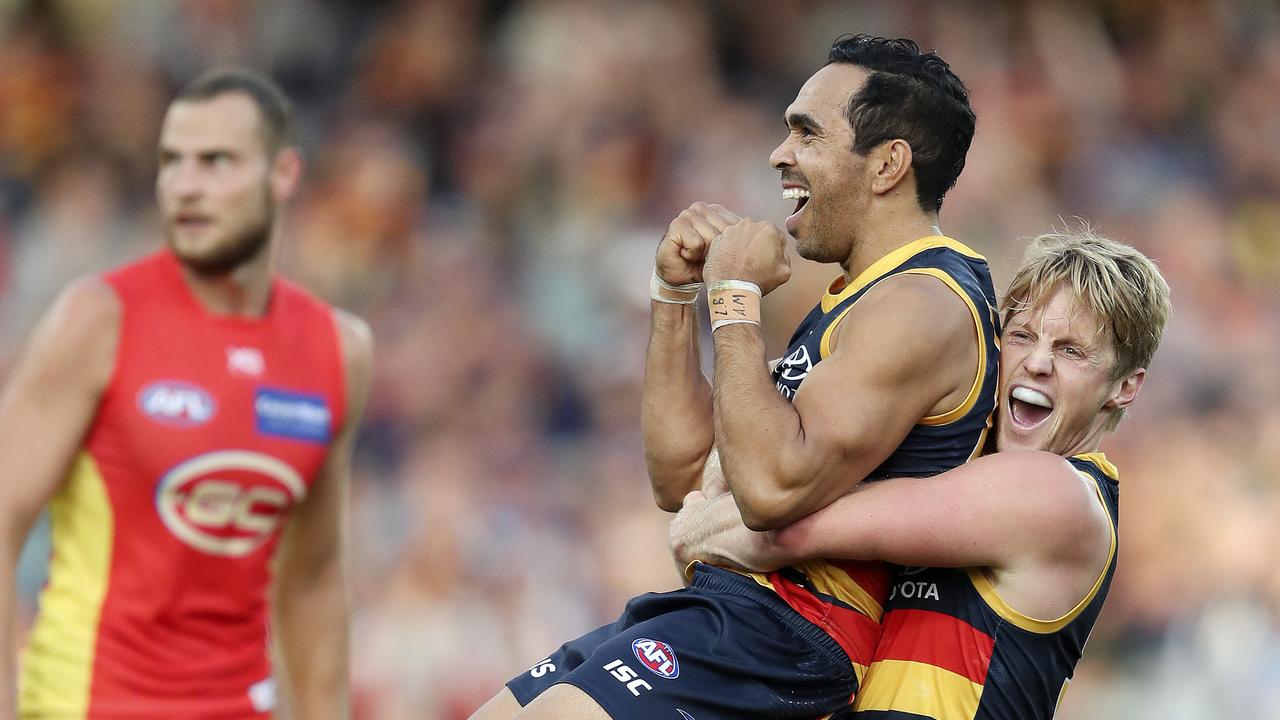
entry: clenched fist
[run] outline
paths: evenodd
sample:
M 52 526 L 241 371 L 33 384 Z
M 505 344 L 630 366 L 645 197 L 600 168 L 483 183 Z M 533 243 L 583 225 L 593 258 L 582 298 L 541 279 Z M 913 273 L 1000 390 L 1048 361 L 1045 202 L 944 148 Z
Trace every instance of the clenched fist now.
M 743 219 L 726 228 L 710 247 L 703 265 L 702 274 L 706 282 L 710 283 L 721 280 L 740 280 L 754 283 L 760 287 L 763 294 L 767 294 L 789 280 L 791 272 L 790 261 L 786 251 L 788 235 L 771 222 Z
M 676 285 L 703 282 L 703 265 L 708 249 L 715 238 L 728 227 L 739 221 L 738 216 L 719 205 L 698 202 L 681 212 L 671 223 L 656 252 L 655 270 L 658 277 L 669 284 Z

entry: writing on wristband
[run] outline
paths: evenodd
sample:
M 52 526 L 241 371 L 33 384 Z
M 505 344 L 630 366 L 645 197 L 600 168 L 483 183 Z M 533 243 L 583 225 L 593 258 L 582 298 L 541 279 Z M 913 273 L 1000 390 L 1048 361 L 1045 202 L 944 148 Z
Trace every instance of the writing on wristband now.
M 712 284 L 708 291 L 708 306 L 713 331 L 726 325 L 747 323 L 759 325 L 761 316 L 760 310 L 761 290 L 759 286 L 751 282 L 735 280 L 722 280 Z
M 693 283 L 682 285 L 672 285 L 662 280 L 657 274 L 655 269 L 650 281 L 650 298 L 656 301 L 669 304 L 691 305 L 696 303 L 697 297 L 704 283 Z

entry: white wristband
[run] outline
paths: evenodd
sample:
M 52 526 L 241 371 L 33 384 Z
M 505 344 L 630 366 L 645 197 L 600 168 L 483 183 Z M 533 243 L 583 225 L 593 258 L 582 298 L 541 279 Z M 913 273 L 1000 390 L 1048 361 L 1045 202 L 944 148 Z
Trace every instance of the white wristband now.
M 703 287 L 704 283 L 692 283 L 681 285 L 673 285 L 662 280 L 656 273 L 656 268 L 650 281 L 650 298 L 656 301 L 669 304 L 692 305 L 696 303 L 698 293 Z
M 758 296 L 762 296 L 762 290 L 759 285 L 748 281 L 736 280 L 720 280 L 711 284 L 707 292 L 715 292 L 721 290 L 742 290 L 751 292 Z
M 743 324 L 760 325 L 760 321 L 747 319 L 724 319 L 722 320 L 716 320 L 711 323 L 711 328 L 713 332 L 725 326 L 737 324 Z

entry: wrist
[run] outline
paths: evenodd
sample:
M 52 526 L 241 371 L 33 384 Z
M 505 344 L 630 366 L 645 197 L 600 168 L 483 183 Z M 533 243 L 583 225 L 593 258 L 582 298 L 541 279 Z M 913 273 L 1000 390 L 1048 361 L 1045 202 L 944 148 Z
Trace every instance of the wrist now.
M 748 281 L 734 280 L 716 280 L 708 287 L 708 306 L 713 332 L 723 327 L 738 324 L 749 324 L 759 326 L 761 320 L 760 303 L 762 294 L 760 286 Z
M 661 278 L 655 268 L 650 281 L 650 296 L 652 300 L 667 304 L 690 305 L 695 304 L 699 293 L 705 284 L 700 282 L 676 285 L 667 282 Z

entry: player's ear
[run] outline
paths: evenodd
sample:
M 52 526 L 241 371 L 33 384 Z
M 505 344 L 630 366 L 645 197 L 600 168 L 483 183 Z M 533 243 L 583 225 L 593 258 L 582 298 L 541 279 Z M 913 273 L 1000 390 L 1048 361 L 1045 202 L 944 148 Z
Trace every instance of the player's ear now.
M 912 165 L 912 151 L 910 145 L 903 139 L 893 139 L 885 142 L 870 151 L 868 159 L 874 174 L 871 189 L 876 194 L 888 193 L 900 184 L 906 176 Z
M 1121 380 L 1114 386 L 1104 405 L 1107 409 L 1123 409 L 1133 402 L 1136 398 L 1145 379 L 1146 368 L 1139 368 Z
M 276 201 L 281 202 L 291 197 L 300 182 L 303 168 L 303 162 L 301 154 L 296 147 L 291 146 L 281 149 L 276 153 L 271 165 L 270 176 L 271 191 Z

